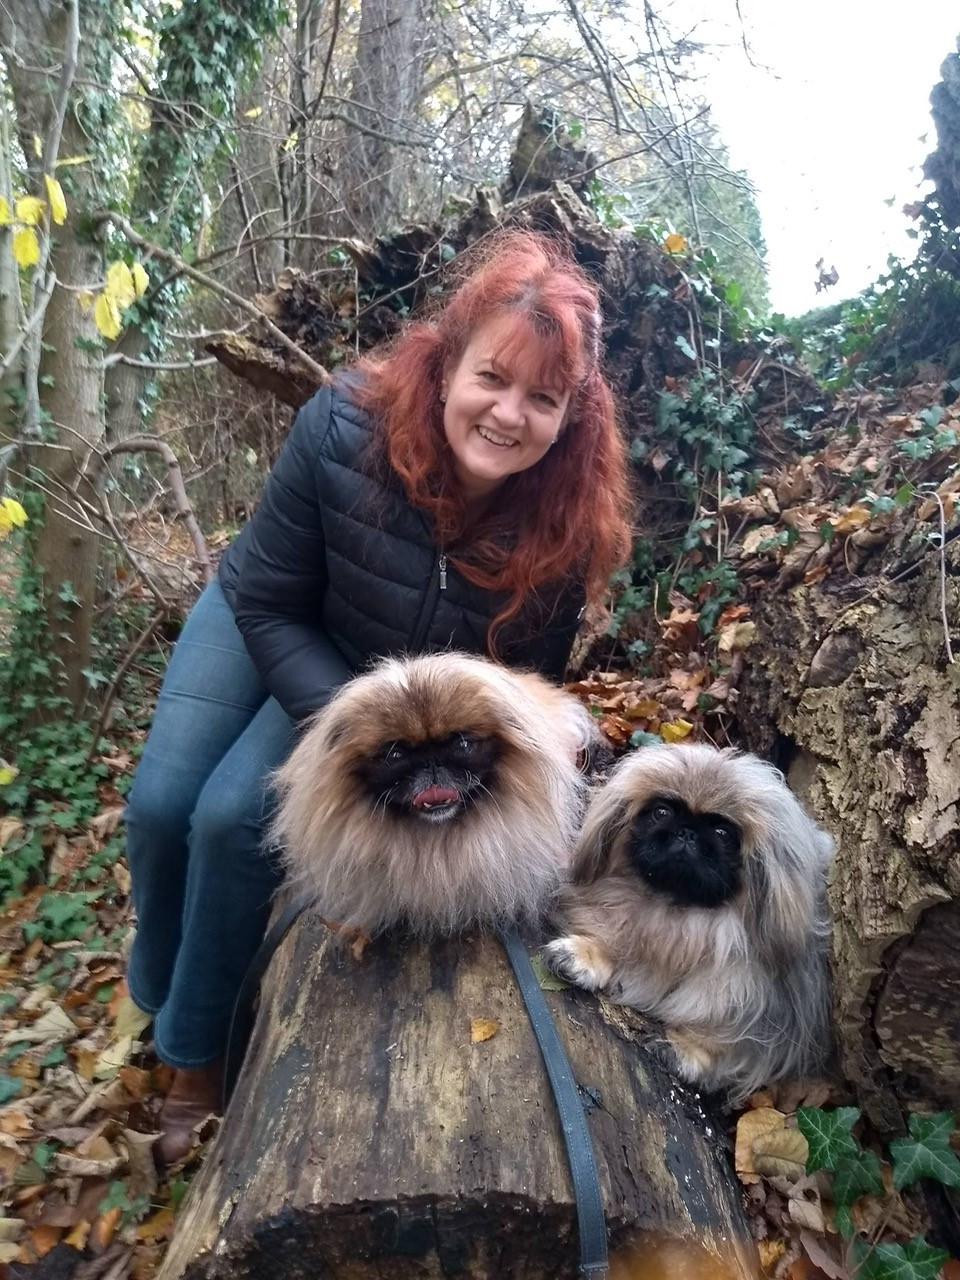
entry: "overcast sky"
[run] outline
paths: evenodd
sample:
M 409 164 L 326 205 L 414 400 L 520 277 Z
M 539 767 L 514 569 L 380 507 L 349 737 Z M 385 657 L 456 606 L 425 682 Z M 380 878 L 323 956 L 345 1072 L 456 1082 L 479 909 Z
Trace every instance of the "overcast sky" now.
M 954 0 L 916 0 L 911 4 L 881 4 L 874 0 L 810 0 L 788 5 L 771 0 L 739 0 L 755 69 L 744 54 L 735 0 L 675 0 L 659 10 L 702 39 L 722 41 L 726 48 L 706 65 L 703 91 L 736 167 L 746 169 L 756 185 L 768 255 L 772 307 L 792 315 L 857 292 L 882 274 L 890 252 L 913 256 L 902 206 L 924 191 L 920 166 L 936 140 L 929 112 L 929 92 L 940 77 L 940 64 L 955 47 L 960 27 L 960 9 Z M 815 261 L 822 256 L 840 272 L 840 283 L 824 295 L 814 293 Z

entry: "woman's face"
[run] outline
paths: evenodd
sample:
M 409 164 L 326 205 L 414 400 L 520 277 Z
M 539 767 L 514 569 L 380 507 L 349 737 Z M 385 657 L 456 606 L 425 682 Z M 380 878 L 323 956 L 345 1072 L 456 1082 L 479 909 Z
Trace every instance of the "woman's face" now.
M 570 391 L 538 380 L 542 352 L 536 348 L 536 338 L 531 334 L 529 350 L 516 351 L 516 318 L 501 314 L 491 318 L 475 330 L 458 364 L 444 376 L 445 400 L 443 422 L 445 434 L 453 454 L 456 475 L 469 501 L 487 497 L 511 475 L 531 467 L 541 459 L 558 437 L 570 399 Z

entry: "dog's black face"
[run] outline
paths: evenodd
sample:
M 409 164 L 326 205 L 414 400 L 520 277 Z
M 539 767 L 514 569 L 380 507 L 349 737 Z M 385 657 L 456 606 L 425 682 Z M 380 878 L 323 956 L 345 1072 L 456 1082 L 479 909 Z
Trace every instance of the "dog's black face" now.
M 500 754 L 500 743 L 492 738 L 457 732 L 442 738 L 413 743 L 394 741 L 384 743 L 373 757 L 358 765 L 357 770 L 374 806 L 434 823 L 444 822 L 456 817 L 488 791 L 494 780 L 495 765 Z
M 694 813 L 680 800 L 673 798 L 656 798 L 636 817 L 630 837 L 629 854 L 632 867 L 649 888 L 666 896 L 675 906 L 717 908 L 732 899 L 742 887 L 741 843 L 739 829 L 728 818 L 712 813 Z

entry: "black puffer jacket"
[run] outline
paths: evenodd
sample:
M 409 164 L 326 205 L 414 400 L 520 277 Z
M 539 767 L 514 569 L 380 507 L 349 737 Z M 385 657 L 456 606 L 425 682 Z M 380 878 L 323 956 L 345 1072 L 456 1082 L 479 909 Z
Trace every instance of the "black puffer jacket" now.
M 335 689 L 377 657 L 454 649 L 484 654 L 489 622 L 503 606 L 507 597 L 480 589 L 456 572 L 437 545 L 428 516 L 408 502 L 398 477 L 377 480 L 366 462 L 373 428 L 368 416 L 349 400 L 349 377 L 317 393 L 300 411 L 269 478 L 257 512 L 221 560 L 219 577 L 251 656 L 265 684 L 295 722 L 323 706 Z M 509 665 L 534 669 L 558 681 L 562 677 L 584 602 L 583 588 L 576 583 L 537 594 L 498 634 L 498 654 Z

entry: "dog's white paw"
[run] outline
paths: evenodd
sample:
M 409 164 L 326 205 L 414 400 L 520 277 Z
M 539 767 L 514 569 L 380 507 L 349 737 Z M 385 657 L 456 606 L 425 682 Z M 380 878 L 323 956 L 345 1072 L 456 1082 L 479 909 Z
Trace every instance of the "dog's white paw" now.
M 601 946 L 589 938 L 579 935 L 568 935 L 546 944 L 542 951 L 545 961 L 554 972 L 574 985 L 593 991 L 599 990 L 609 985 L 613 975 L 613 965 Z
M 717 1059 L 717 1052 L 714 1045 L 703 1040 L 691 1032 L 674 1029 L 667 1032 L 666 1038 L 674 1057 L 676 1073 L 686 1082 L 694 1085 L 702 1083 L 710 1078 L 715 1070 Z

